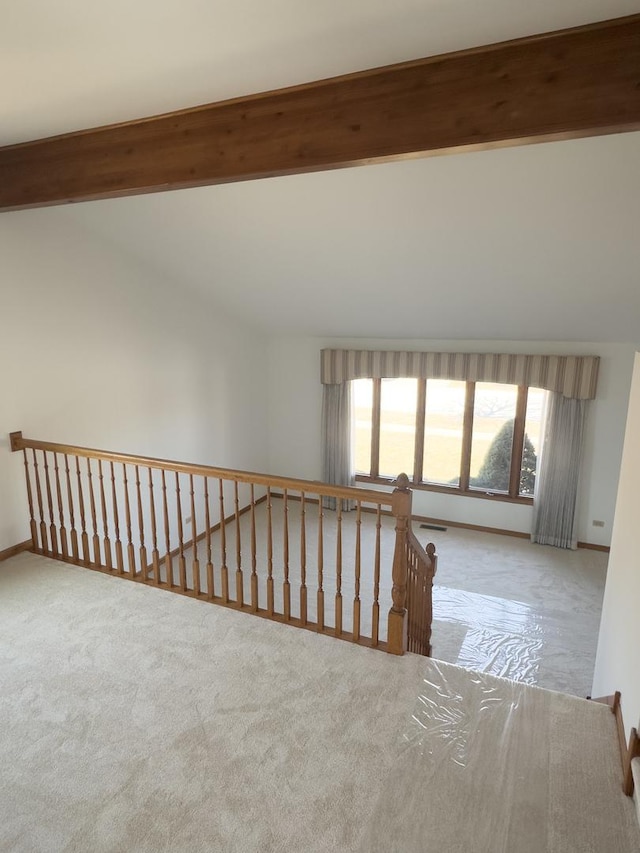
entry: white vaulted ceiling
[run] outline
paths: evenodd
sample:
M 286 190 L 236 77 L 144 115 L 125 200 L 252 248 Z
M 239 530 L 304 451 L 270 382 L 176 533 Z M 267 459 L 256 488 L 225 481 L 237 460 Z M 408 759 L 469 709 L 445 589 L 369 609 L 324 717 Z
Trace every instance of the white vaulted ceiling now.
M 640 134 L 634 133 L 405 162 L 85 204 L 38 213 L 72 221 L 173 279 L 176 287 L 204 292 L 213 302 L 269 332 L 378 337 L 592 340 L 640 342 Z M 69 0 L 54 4 L 40 0 L 4 4 L 0 29 L 0 144 L 8 144 L 438 53 L 637 12 L 637 0 L 576 0 L 531 2 L 452 0 L 327 0 L 323 3 L 243 0 L 225 4 L 192 0 L 98 4 Z M 30 217 L 26 211 L 2 216 Z
M 269 332 L 396 337 L 640 341 L 640 134 L 622 135 L 428 159 L 93 203 L 59 210 L 172 277 L 187 295 L 192 287 L 212 296 L 220 306 Z

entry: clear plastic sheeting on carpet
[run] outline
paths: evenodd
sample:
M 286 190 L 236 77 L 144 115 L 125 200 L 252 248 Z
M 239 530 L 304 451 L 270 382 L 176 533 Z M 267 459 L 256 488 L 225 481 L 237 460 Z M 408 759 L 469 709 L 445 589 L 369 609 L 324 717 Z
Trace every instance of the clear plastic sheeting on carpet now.
M 470 853 L 571 853 L 603 853 L 636 850 L 637 835 L 629 802 L 621 792 L 621 774 L 614 720 L 609 707 L 429 660 L 414 711 L 402 736 L 395 765 L 386 780 L 360 851 L 369 853 L 450 851 Z M 602 795 L 607 789 L 617 793 L 605 803 Z M 588 779 L 595 772 L 599 777 L 597 787 Z
M 461 625 L 464 629 L 462 643 L 455 662 L 461 666 L 531 684 L 536 683 L 541 656 L 545 644 L 556 639 L 558 633 L 552 622 L 531 606 L 520 602 L 465 591 L 442 586 L 434 586 L 434 613 L 440 622 Z M 433 654 L 437 657 L 438 651 L 436 647 Z

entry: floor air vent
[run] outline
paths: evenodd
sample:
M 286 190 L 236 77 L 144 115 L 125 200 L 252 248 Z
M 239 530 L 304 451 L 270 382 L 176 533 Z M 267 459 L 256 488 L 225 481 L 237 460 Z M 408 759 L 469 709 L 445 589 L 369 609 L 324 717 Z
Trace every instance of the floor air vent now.
M 424 524 L 420 524 L 420 528 L 444 532 L 446 532 L 448 528 L 443 526 L 432 524 L 422 523 Z

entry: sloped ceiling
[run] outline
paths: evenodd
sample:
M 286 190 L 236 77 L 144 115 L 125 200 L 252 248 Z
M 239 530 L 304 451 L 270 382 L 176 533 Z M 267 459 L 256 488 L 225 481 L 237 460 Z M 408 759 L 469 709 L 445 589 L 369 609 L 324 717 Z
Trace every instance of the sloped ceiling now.
M 544 339 L 640 342 L 640 134 L 625 134 L 192 190 L 51 209 L 48 214 L 73 221 L 173 279 L 188 300 L 192 288 L 207 294 L 211 302 L 271 333 L 430 338 Z M 470 0 L 345 0 L 213 3 L 200 0 L 97 4 L 68 0 L 62 4 L 25 0 L 4 8 L 0 39 L 0 144 L 7 144 L 475 45 L 633 13 L 637 2 L 586 0 L 526 2 L 488 0 L 480 6 Z

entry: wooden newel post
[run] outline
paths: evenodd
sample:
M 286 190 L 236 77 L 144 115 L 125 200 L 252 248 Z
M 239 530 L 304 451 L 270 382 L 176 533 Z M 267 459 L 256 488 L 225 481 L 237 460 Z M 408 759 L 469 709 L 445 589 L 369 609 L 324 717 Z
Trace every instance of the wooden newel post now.
M 27 493 L 30 518 L 30 526 L 32 545 L 32 550 L 37 550 L 39 546 L 38 535 L 38 530 L 34 515 L 34 510 L 33 497 L 30 477 L 29 472 L 29 466 L 26 449 L 23 444 L 23 436 L 21 431 L 16 431 L 9 434 L 10 444 L 10 448 L 12 452 L 18 452 L 22 450 L 23 454 Z
M 407 538 L 411 515 L 412 493 L 409 487 L 409 478 L 403 473 L 398 476 L 393 494 L 393 504 L 392 511 L 396 520 L 395 531 L 396 535 L 392 573 L 392 605 L 388 617 L 388 651 L 393 654 L 403 655 L 407 647 L 407 620 L 406 603 L 408 571 Z
M 10 442 L 10 447 L 12 452 L 16 452 L 23 449 L 22 438 L 22 431 L 16 431 L 9 434 Z

